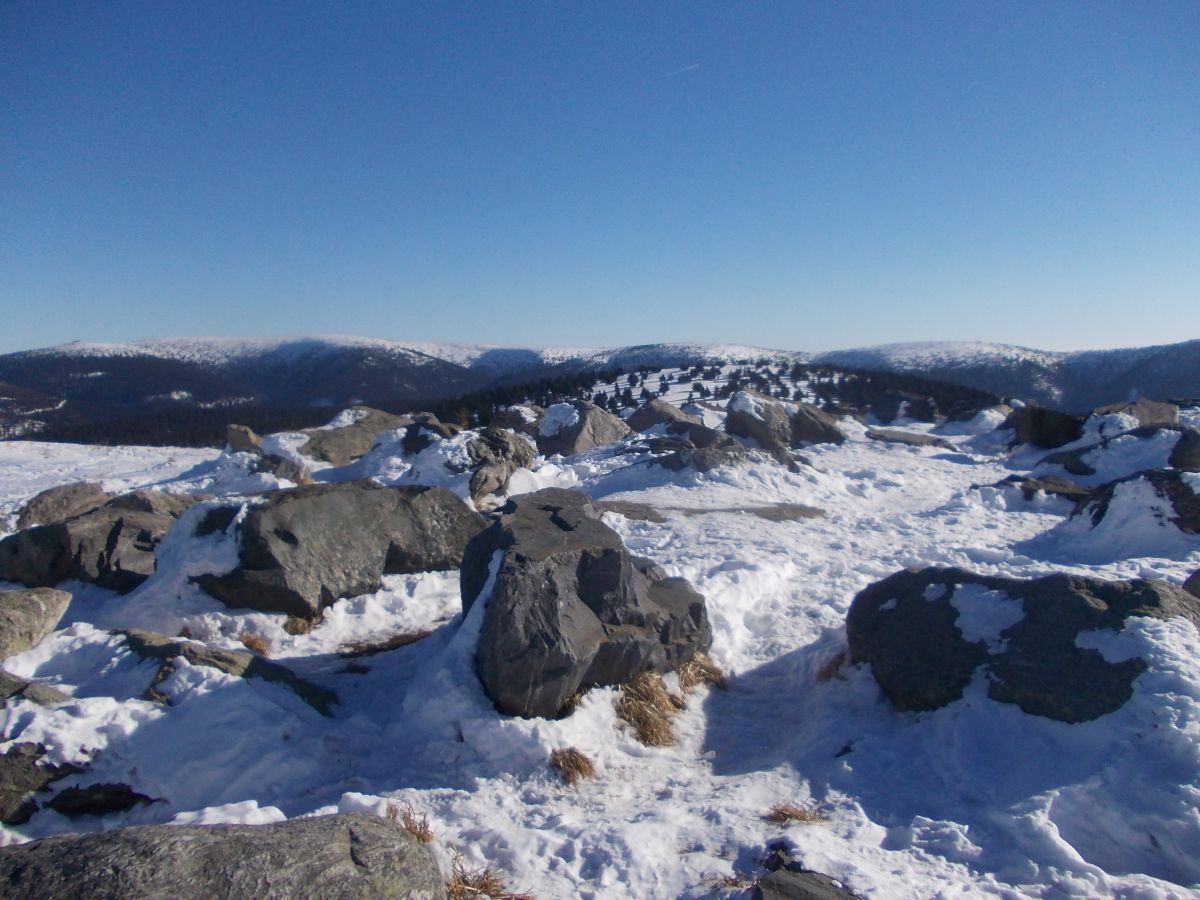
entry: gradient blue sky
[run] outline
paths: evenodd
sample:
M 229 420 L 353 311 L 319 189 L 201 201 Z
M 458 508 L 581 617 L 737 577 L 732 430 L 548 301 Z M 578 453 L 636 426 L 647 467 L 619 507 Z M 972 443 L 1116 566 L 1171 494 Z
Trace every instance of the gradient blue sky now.
M 343 334 L 516 345 L 604 345 L 666 340 L 730 341 L 811 351 L 919 339 L 982 339 L 1060 350 L 1168 342 L 1200 336 L 1200 5 L 1185 3 L 411 3 L 83 3 L 5 0 L 0 14 L 0 352 L 64 342 L 213 334 Z

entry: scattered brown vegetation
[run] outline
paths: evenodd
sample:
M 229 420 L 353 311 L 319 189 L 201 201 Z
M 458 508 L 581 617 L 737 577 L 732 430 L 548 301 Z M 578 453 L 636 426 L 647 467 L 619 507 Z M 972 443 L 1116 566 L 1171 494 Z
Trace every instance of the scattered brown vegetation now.
M 551 766 L 556 769 L 566 784 L 573 785 L 582 780 L 593 777 L 595 773 L 594 765 L 588 757 L 576 748 L 565 748 L 556 750 L 551 753 L 549 761 Z
M 726 675 L 713 661 L 703 654 L 697 654 L 677 670 L 681 690 L 687 691 L 701 684 L 707 684 L 724 690 L 726 686 Z
M 476 869 L 469 868 L 460 855 L 456 855 L 452 865 L 452 873 L 446 887 L 449 900 L 474 900 L 481 897 L 493 898 L 491 900 L 534 900 L 533 895 L 509 891 L 499 873 L 489 865 Z
M 269 642 L 263 636 L 247 632 L 243 632 L 238 635 L 238 640 L 249 650 L 261 656 L 266 656 L 269 654 L 270 646 Z
M 828 682 L 838 675 L 842 667 L 846 661 L 847 655 L 845 650 L 841 650 L 822 665 L 818 670 L 815 676 L 816 681 L 820 683 Z
M 427 816 L 418 812 L 411 804 L 405 803 L 401 808 L 392 803 L 388 803 L 386 807 L 386 818 L 390 821 L 397 823 L 415 840 L 421 844 L 429 844 L 433 839 L 434 835 Z
M 283 626 L 285 632 L 290 635 L 297 636 L 308 634 L 322 622 L 323 618 L 319 616 L 313 619 L 294 616 L 289 616 L 286 620 Z
M 726 875 L 706 875 L 704 879 L 705 883 L 718 890 L 727 891 L 744 891 L 754 888 L 758 881 L 757 877 L 741 875 L 734 873 Z
M 775 824 L 785 825 L 797 823 L 802 824 L 812 824 L 824 821 L 825 817 L 816 807 L 810 806 L 804 807 L 790 803 L 777 803 L 762 818 Z
M 646 672 L 639 676 L 631 683 L 622 687 L 620 698 L 616 705 L 616 712 L 619 718 L 633 728 L 637 740 L 648 746 L 664 747 L 673 745 L 675 739 L 671 720 L 680 707 L 680 701 L 669 694 L 660 676 L 652 672 Z
M 414 632 L 397 634 L 380 641 L 354 642 L 343 646 L 339 651 L 339 657 L 358 657 L 372 655 L 401 648 L 417 642 L 429 636 L 432 632 L 425 630 Z

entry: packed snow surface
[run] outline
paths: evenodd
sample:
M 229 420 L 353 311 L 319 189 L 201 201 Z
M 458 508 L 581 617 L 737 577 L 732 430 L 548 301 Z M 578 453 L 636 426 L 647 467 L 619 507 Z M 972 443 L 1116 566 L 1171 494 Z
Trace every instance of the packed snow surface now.
M 1122 632 L 1093 632 L 1079 639 L 1113 660 L 1139 656 L 1148 664 L 1125 707 L 1096 721 L 1068 726 L 989 699 L 984 674 L 950 707 L 922 714 L 899 712 L 885 701 L 867 668 L 844 663 L 846 611 L 858 590 L 904 567 L 950 564 L 985 574 L 1025 578 L 1063 571 L 1107 578 L 1156 577 L 1178 584 L 1200 566 L 1200 543 L 1159 529 L 1154 499 L 1133 484 L 1111 515 L 1124 533 L 1089 528 L 1059 503 L 1028 501 L 988 485 L 1035 465 L 1037 454 L 1003 454 L 982 423 L 964 427 L 963 451 L 882 444 L 849 427 L 847 443 L 808 448 L 809 465 L 794 474 L 757 453 L 742 467 L 672 474 L 625 447 L 604 448 L 516 473 L 510 494 L 554 485 L 659 508 L 662 523 L 605 514 L 633 551 L 690 580 L 706 597 L 714 635 L 712 656 L 728 674 L 727 690 L 696 688 L 676 720 L 676 746 L 650 749 L 636 742 L 614 715 L 615 689 L 593 689 L 568 718 L 522 720 L 498 715 L 479 687 L 473 660 L 484 602 L 463 621 L 456 572 L 389 577 L 376 594 L 338 600 L 309 634 L 288 635 L 281 615 L 227 609 L 195 588 L 191 576 L 232 568 L 237 549 L 223 533 L 193 537 L 206 505 L 189 510 L 159 549 L 157 574 L 126 597 L 80 584 L 61 628 L 38 647 L 3 661 L 11 673 L 52 683 L 71 697 L 52 709 L 17 700 L 0 709 L 4 743 L 41 741 L 52 762 L 89 763 L 89 772 L 63 783 L 123 782 L 161 802 L 101 819 L 70 821 L 47 809 L 0 834 L 7 843 L 65 831 L 151 822 L 264 822 L 340 810 L 379 814 L 406 802 L 430 818 L 442 862 L 454 851 L 504 872 L 511 888 L 543 897 L 652 898 L 742 896 L 756 867 L 767 844 L 784 839 L 805 866 L 832 876 L 863 897 L 1187 897 L 1200 890 L 1200 637 L 1187 621 L 1130 620 Z M 0 442 L 0 511 L 9 515 L 44 486 L 97 479 L 112 491 L 148 486 L 240 496 L 262 487 L 235 458 L 212 451 L 91 447 Z M 271 657 L 339 695 L 332 719 L 321 716 L 280 685 L 183 664 L 160 686 L 171 706 L 141 699 L 157 667 L 139 660 L 108 630 L 135 625 L 238 649 L 247 633 L 267 640 Z M 403 458 L 396 433 L 352 467 L 320 470 L 317 478 L 372 477 L 388 483 L 441 483 L 463 492 L 462 440 L 445 441 Z M 1022 605 L 1001 593 L 961 586 L 952 597 L 963 636 L 998 648 Z M 567 788 L 546 765 L 551 751 L 580 748 L 596 765 L 597 777 Z M 824 509 L 822 518 L 768 523 L 751 509 L 795 502 Z M 773 825 L 763 814 L 783 802 L 815 806 L 823 818 L 811 824 Z M 427 631 L 428 636 L 398 650 L 348 658 L 352 645 Z

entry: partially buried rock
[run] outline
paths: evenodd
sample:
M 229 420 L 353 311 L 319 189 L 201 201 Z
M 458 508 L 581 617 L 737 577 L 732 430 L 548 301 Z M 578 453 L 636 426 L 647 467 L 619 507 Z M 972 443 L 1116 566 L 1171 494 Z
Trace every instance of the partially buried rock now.
M 1051 409 L 1030 405 L 1015 410 L 1000 427 L 1013 430 L 1015 444 L 1029 443 L 1042 448 L 1051 449 L 1079 439 L 1083 433 L 1083 419 L 1077 416 Z
M 117 783 L 97 783 L 82 787 L 70 787 L 60 792 L 48 801 L 46 805 L 61 815 L 71 818 L 77 818 L 83 816 L 101 816 L 129 810 L 136 806 L 154 803 L 154 799 L 136 792 L 128 785 Z
M 1174 470 L 1147 470 L 1098 486 L 1087 500 L 1077 505 L 1071 514 L 1073 518 L 1089 518 L 1092 528 L 1098 526 L 1119 506 L 1123 514 L 1131 512 L 1127 507 L 1130 502 L 1142 504 L 1147 497 L 1157 498 L 1160 510 L 1156 512 L 1148 507 L 1143 511 L 1160 519 L 1159 525 L 1170 524 L 1187 534 L 1200 534 L 1200 496 L 1184 474 Z
M 942 438 L 932 435 L 904 431 L 892 429 L 869 429 L 866 433 L 868 438 L 880 442 L 901 444 L 916 447 L 930 447 L 949 450 L 957 449 L 954 445 Z
M 45 763 L 44 758 L 48 750 L 44 745 L 27 742 L 14 744 L 0 756 L 0 822 L 11 825 L 27 822 L 38 807 L 33 795 L 55 781 L 81 771 L 73 766 L 62 766 Z
M 752 895 L 757 900 L 854 900 L 855 895 L 838 882 L 828 876 L 808 869 L 792 858 L 785 845 L 773 845 L 763 864 L 768 873 L 757 880 Z
M 679 445 L 671 448 L 668 454 L 655 459 L 656 463 L 674 471 L 690 468 L 702 473 L 724 466 L 737 464 L 745 459 L 746 451 L 742 444 L 728 434 L 697 423 L 676 422 L 667 426 L 667 434 L 678 440 Z
M 55 630 L 72 599 L 69 593 L 46 588 L 0 592 L 0 660 L 34 647 Z
M 309 440 L 300 448 L 300 452 L 311 459 L 327 462 L 335 466 L 344 466 L 363 456 L 369 451 L 380 434 L 406 426 L 413 422 L 413 417 L 401 416 L 364 406 L 357 406 L 348 411 L 351 422 L 341 427 L 308 430 Z
M 17 522 L 17 529 L 25 529 L 39 525 L 57 523 L 93 510 L 102 506 L 111 499 L 111 495 L 102 490 L 97 483 L 76 483 L 49 488 L 37 494 L 26 503 L 19 514 Z
M 445 896 L 445 888 L 433 855 L 395 823 L 379 817 L 355 814 L 298 819 L 265 825 L 152 825 L 79 835 L 63 835 L 0 849 L 0 880 L 8 897 L 44 900 L 75 900 L 80 897 L 143 900 L 173 897 L 254 898 L 282 900 L 298 897 L 431 900 Z
M 559 455 L 570 456 L 618 441 L 631 433 L 629 426 L 619 418 L 589 402 L 577 400 L 569 403 L 556 404 L 548 408 L 539 426 L 537 441 L 539 451 L 545 456 Z
M 1141 398 L 1135 401 L 1108 405 L 1093 409 L 1093 415 L 1102 416 L 1118 414 L 1133 417 L 1140 426 L 1171 425 L 1178 423 L 1179 407 L 1174 403 L 1154 401 L 1146 398 Z
M 0 541 L 0 580 L 16 581 L 31 587 L 47 587 L 72 579 L 92 583 L 120 592 L 132 591 L 155 571 L 155 548 L 176 521 L 171 515 L 107 507 L 103 507 L 62 522 L 38 526 L 15 533 Z
M 672 404 L 659 398 L 652 398 L 647 401 L 625 420 L 627 425 L 634 431 L 643 432 L 657 425 L 665 423 L 683 423 L 700 424 L 700 419 L 684 412 Z
M 899 572 L 862 590 L 854 599 L 846 619 L 851 661 L 869 664 L 882 692 L 899 710 L 934 710 L 960 699 L 979 667 L 987 667 L 988 696 L 997 701 L 1016 704 L 1025 712 L 1067 722 L 1088 721 L 1118 710 L 1132 695 L 1134 680 L 1147 666 L 1139 657 L 1111 663 L 1097 650 L 1078 646 L 1079 637 L 1092 631 L 1119 633 L 1131 615 L 1165 619 L 1181 616 L 1200 624 L 1200 599 L 1165 582 L 1149 580 L 1111 581 L 1060 574 L 1026 581 L 983 576 L 957 569 L 937 568 Z
M 469 543 L 460 576 L 464 614 L 477 602 L 487 603 L 476 653 L 477 670 L 484 689 L 500 711 L 510 715 L 551 717 L 561 713 L 575 693 L 592 686 L 627 683 L 646 671 L 671 671 L 709 647 L 711 635 L 704 599 L 682 578 L 669 578 L 653 562 L 631 555 L 616 532 L 600 521 L 586 494 L 559 489 L 548 489 L 511 499 L 496 522 Z M 497 552 L 499 559 L 493 580 L 491 571 Z M 492 585 L 488 596 L 480 596 L 489 581 Z
M 460 426 L 441 422 L 432 413 L 415 413 L 411 423 L 407 425 L 400 445 L 404 453 L 410 455 L 419 453 L 436 442 L 453 437 L 462 430 Z
M 0 703 L 16 698 L 24 699 L 42 706 L 52 706 L 70 699 L 68 695 L 47 684 L 31 681 L 15 676 L 0 668 Z
M 1183 589 L 1187 591 L 1195 596 L 1200 597 L 1200 570 L 1196 570 L 1183 584 Z
M 1012 475 L 990 486 L 999 489 L 1012 489 L 1019 490 L 1026 501 L 1032 501 L 1038 493 L 1063 499 L 1076 503 L 1085 502 L 1092 496 L 1093 491 L 1067 479 L 1055 476 L 1033 477 L 1018 475 Z
M 487 495 L 504 489 L 513 473 L 520 468 L 529 468 L 533 463 L 535 452 L 529 441 L 508 430 L 492 427 L 487 427 L 480 430 L 467 447 L 467 451 L 474 468 L 469 484 L 472 500 L 478 504 Z
M 490 424 L 494 427 L 513 430 L 513 431 L 536 439 L 539 431 L 539 424 L 545 413 L 542 407 L 532 404 L 518 404 L 499 409 L 494 412 Z
M 213 499 L 211 495 L 203 494 L 178 494 L 149 489 L 144 489 L 115 497 L 106 504 L 108 508 L 141 511 L 178 518 L 188 509 L 199 502 Z
M 262 439 L 255 431 L 247 426 L 236 424 L 227 424 L 226 429 L 226 444 L 231 452 L 242 452 L 260 455 L 264 454 Z
M 484 526 L 484 519 L 446 489 L 411 486 L 386 488 L 368 480 L 332 484 L 319 484 L 271 493 L 263 503 L 250 507 L 239 527 L 239 566 L 226 575 L 203 575 L 196 580 L 203 589 L 229 606 L 281 612 L 311 620 L 337 599 L 378 591 L 383 575 L 457 569 L 468 540 Z M 216 520 L 225 515 L 219 510 L 212 514 Z
M 1169 465 L 1181 471 L 1194 472 L 1200 472 L 1200 430 L 1189 426 L 1181 429 L 1180 437 L 1174 447 L 1168 460 Z

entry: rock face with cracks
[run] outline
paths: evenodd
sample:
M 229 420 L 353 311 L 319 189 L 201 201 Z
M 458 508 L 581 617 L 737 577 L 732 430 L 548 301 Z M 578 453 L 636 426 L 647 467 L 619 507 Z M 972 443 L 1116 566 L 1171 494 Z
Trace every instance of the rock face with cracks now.
M 446 489 L 410 486 L 385 488 L 367 479 L 339 484 L 318 484 L 270 494 L 264 503 L 251 507 L 239 527 L 239 566 L 226 575 L 206 575 L 196 579 L 201 588 L 229 606 L 283 612 L 308 620 L 317 617 L 323 608 L 338 599 L 378 591 L 383 575 L 457 569 L 468 540 L 484 526 L 484 520 Z
M 1099 651 L 1076 646 L 1079 635 L 1099 629 L 1118 633 L 1131 615 L 1165 619 L 1180 616 L 1200 625 L 1200 599 L 1165 582 L 1149 580 L 1111 581 L 1059 574 L 1028 580 L 983 576 L 957 569 L 936 568 L 899 572 L 866 588 L 855 597 L 847 617 L 847 636 L 851 661 L 868 664 L 885 695 L 899 709 L 917 711 L 937 709 L 960 699 L 980 666 L 988 669 L 988 696 L 995 701 L 1017 704 L 1025 712 L 1066 722 L 1086 722 L 1117 710 L 1132 696 L 1134 679 L 1147 667 L 1141 658 L 1108 663 Z M 992 634 L 981 636 L 963 622 L 987 620 L 989 611 L 976 618 L 979 604 L 1002 604 L 1010 614 Z
M 265 825 L 228 825 L 206 826 L 152 825 L 79 835 L 64 835 L 0 849 L 0 878 L 8 897 L 71 900 L 85 895 L 96 900 L 148 900 L 166 897 L 263 898 L 321 897 L 336 900 L 403 898 L 431 900 L 445 896 L 445 890 L 434 856 L 396 824 L 380 817 L 353 814 L 299 819 Z
M 560 489 L 548 489 L 514 498 L 503 508 L 501 519 L 471 540 L 464 557 L 460 583 L 465 612 L 477 601 L 487 603 L 476 655 L 478 674 L 486 692 L 500 711 L 510 715 L 552 717 L 560 713 L 578 691 L 593 686 L 627 683 L 645 671 L 670 671 L 708 648 L 712 639 L 704 599 L 682 578 L 668 578 L 656 564 L 630 554 L 616 532 L 601 522 L 587 495 Z M 496 553 L 501 554 L 489 596 L 482 597 Z

